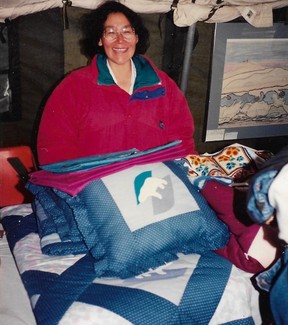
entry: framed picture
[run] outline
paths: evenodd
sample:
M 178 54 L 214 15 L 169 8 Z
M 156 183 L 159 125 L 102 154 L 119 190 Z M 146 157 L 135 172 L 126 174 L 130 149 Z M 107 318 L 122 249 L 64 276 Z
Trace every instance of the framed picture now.
M 214 45 L 212 63 L 212 70 L 205 139 L 206 142 L 277 136 L 288 135 L 288 24 L 279 22 L 268 28 L 256 28 L 245 22 L 234 22 L 232 23 L 220 23 L 215 25 Z

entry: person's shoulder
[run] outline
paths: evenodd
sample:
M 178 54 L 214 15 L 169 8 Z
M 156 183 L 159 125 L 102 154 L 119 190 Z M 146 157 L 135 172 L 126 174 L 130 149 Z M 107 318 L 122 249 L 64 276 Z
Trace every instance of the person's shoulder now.
M 88 85 L 92 83 L 95 78 L 93 78 L 93 73 L 92 73 L 90 65 L 86 65 L 88 66 L 83 66 L 66 73 L 63 77 L 57 84 L 54 88 L 53 92 L 55 96 L 60 93 L 62 97 L 66 92 L 67 89 L 71 89 L 68 93 L 70 93 L 80 89 L 78 88 L 84 89 L 89 88 Z
M 66 76 L 66 78 L 75 79 L 89 77 L 91 78 L 93 74 L 93 70 L 91 66 L 91 64 L 88 65 L 79 67 L 69 72 Z
M 81 66 L 67 73 L 66 77 L 64 77 L 70 79 L 87 78 L 93 78 L 93 80 L 97 73 L 96 62 L 96 57 L 94 57 L 91 61 L 87 61 L 87 63 L 85 66 Z
M 86 66 L 83 66 L 66 73 L 65 75 L 59 83 L 57 88 L 61 88 L 60 89 L 69 87 L 73 90 L 73 87 L 79 88 L 79 86 L 84 85 L 86 85 L 93 80 L 95 80 L 95 75 L 93 78 L 93 72 L 90 64 Z
M 158 75 L 161 80 L 163 85 L 170 88 L 178 88 L 178 87 L 175 81 L 164 71 L 156 67 L 156 71 Z

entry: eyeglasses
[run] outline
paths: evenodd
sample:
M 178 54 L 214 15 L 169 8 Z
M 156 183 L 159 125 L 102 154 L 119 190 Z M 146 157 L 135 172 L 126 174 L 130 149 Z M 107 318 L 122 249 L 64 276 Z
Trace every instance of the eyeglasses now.
M 111 42 L 116 40 L 120 33 L 126 41 L 128 41 L 132 40 L 135 36 L 135 29 L 130 26 L 125 26 L 119 31 L 114 27 L 107 27 L 104 29 L 103 36 L 107 41 Z

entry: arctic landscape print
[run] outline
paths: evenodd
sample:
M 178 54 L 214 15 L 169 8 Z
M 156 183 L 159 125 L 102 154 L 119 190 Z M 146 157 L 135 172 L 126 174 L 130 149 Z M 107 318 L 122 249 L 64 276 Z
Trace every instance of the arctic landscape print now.
M 288 38 L 272 39 L 262 38 L 256 39 L 252 38 L 242 39 L 227 39 L 226 45 L 220 105 L 218 124 L 218 128 L 233 128 L 252 127 L 270 125 L 288 125 Z

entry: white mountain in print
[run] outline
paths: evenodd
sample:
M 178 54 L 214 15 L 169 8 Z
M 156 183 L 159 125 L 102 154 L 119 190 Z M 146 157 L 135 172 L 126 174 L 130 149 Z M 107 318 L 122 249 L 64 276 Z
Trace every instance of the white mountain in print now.
M 270 89 L 276 87 L 288 88 L 288 67 L 284 68 L 274 67 L 265 67 L 255 64 L 246 62 L 238 66 L 240 67 L 235 71 L 225 72 L 224 75 L 222 87 L 222 95 L 233 93 L 241 93 L 256 90 Z

